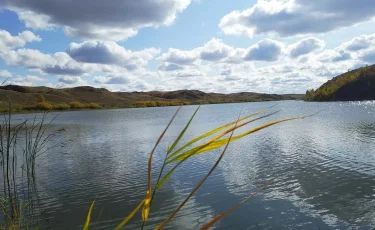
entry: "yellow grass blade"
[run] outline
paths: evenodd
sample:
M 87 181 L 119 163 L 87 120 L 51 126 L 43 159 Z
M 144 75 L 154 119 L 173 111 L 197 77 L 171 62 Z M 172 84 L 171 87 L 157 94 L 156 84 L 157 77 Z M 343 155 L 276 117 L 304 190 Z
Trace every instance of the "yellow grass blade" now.
M 142 212 L 142 217 L 143 221 L 147 221 L 148 219 L 149 212 L 150 208 L 150 204 L 151 200 L 150 193 L 152 191 L 147 191 L 145 201 L 144 199 L 144 204 Z
M 170 177 L 179 165 L 183 163 L 185 160 L 194 155 L 198 154 L 197 152 L 202 153 L 198 151 L 206 148 L 216 140 L 220 138 L 226 134 L 234 130 L 247 124 L 270 116 L 278 112 L 275 112 L 252 120 L 246 122 L 239 125 L 235 124 L 234 128 L 229 129 L 225 132 L 216 137 L 209 142 L 203 145 L 198 146 L 180 155 L 180 156 L 184 155 L 185 157 L 180 161 L 164 176 L 162 180 L 158 181 L 157 186 L 156 184 L 156 189 L 159 189 Z M 166 164 L 172 163 L 177 157 L 176 158 L 167 162 Z M 222 145 L 222 141 L 218 143 L 220 148 Z M 231 142 L 233 139 L 232 137 Z
M 83 230 L 88 230 L 89 228 L 90 221 L 91 217 L 92 210 L 94 206 L 95 202 L 95 200 L 94 200 L 91 205 L 89 210 L 85 224 L 83 228 Z
M 185 149 L 198 141 L 210 136 L 227 128 L 235 124 L 236 124 L 237 120 L 227 124 L 210 131 L 196 138 L 195 138 L 187 143 L 182 147 L 176 151 L 172 154 L 169 155 L 167 159 L 171 159 L 173 157 L 177 155 Z M 239 123 L 240 122 L 254 116 L 264 112 L 268 109 L 263 109 L 265 110 L 261 110 L 249 115 L 243 117 L 239 119 Z
M 208 145 L 202 145 L 194 148 L 186 152 L 167 162 L 167 164 L 168 164 L 179 161 L 184 160 L 192 156 L 193 156 L 222 147 L 228 140 L 228 138 L 227 138 L 215 141 L 212 141 L 216 139 L 211 140 Z M 297 118 L 290 118 L 279 120 L 274 121 L 257 127 L 238 135 L 231 138 L 231 141 L 234 141 L 253 133 L 274 125 L 280 123 L 292 120 L 301 119 L 307 118 L 305 117 L 299 117 Z
M 276 112 L 266 115 L 244 122 L 240 124 L 237 124 L 233 127 L 227 130 L 213 138 L 204 144 L 193 148 L 181 154 L 173 159 L 168 161 L 167 164 L 183 159 L 189 158 L 191 156 L 207 151 L 208 151 L 211 145 L 215 145 L 214 143 L 227 134 L 237 129 L 255 121 L 271 116 L 279 112 L 280 111 L 276 111 Z M 232 141 L 239 139 L 237 138 L 232 138 Z M 213 148 L 209 150 L 212 150 L 216 148 Z M 219 146 L 220 148 L 223 144 Z M 203 149 L 207 150 L 203 151 Z
M 167 126 L 159 137 L 154 147 L 150 153 L 148 161 L 148 173 L 147 171 L 148 176 L 148 180 L 146 193 L 143 211 L 142 213 L 142 217 L 144 222 L 147 221 L 150 207 L 151 197 L 150 198 L 151 190 L 151 182 L 152 174 L 151 176 L 152 166 L 152 162 L 153 154 L 155 151 L 158 145 L 168 129 L 181 108 L 182 107 L 179 107 L 169 122 Z
M 168 148 L 168 150 L 167 154 L 170 154 L 177 145 L 183 136 L 190 125 L 193 119 L 197 113 L 200 107 L 199 105 L 198 108 L 197 108 L 192 116 L 182 131 L 179 135 L 178 137 L 172 145 L 172 146 Z
M 206 230 L 213 226 L 215 223 L 231 212 L 250 199 L 254 197 L 266 188 L 268 184 L 264 186 L 256 192 L 252 194 L 239 203 L 233 206 L 229 209 L 223 213 L 215 217 L 209 222 L 203 226 L 200 230 Z
M 156 230 L 160 230 L 164 228 L 165 226 L 175 215 L 186 203 L 194 194 L 206 180 L 212 173 L 216 167 L 217 167 L 224 155 L 228 146 L 229 146 L 230 140 L 232 138 L 234 131 L 234 129 L 231 133 L 231 134 L 227 143 L 220 156 L 217 160 L 213 166 L 203 179 L 197 184 L 191 192 L 185 199 L 169 216 L 159 225 L 154 229 Z M 235 124 L 236 126 L 240 118 L 240 116 L 239 116 L 237 121 Z M 240 114 L 241 116 L 242 108 L 241 110 Z
M 136 214 L 143 205 L 145 201 L 144 200 L 132 211 L 133 212 L 129 214 L 115 229 L 115 230 L 119 230 L 123 228 L 128 221 Z

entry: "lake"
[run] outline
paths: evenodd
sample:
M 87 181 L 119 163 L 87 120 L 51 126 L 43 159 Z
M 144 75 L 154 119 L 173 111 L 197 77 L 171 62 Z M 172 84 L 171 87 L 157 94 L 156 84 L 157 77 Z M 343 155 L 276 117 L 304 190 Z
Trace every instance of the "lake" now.
M 212 175 L 169 224 L 166 229 L 196 229 L 254 192 L 270 180 L 270 185 L 258 195 L 222 219 L 215 227 L 219 229 L 373 229 L 375 225 L 375 102 L 313 103 L 298 101 L 273 102 L 206 105 L 202 106 L 183 139 L 183 143 L 209 130 L 237 119 L 240 112 L 244 115 L 275 105 L 270 111 L 281 110 L 277 114 L 242 128 L 237 133 L 275 119 L 307 115 L 320 112 L 312 117 L 276 125 L 231 143 L 223 159 Z M 52 124 L 52 130 L 58 130 L 49 144 L 53 149 L 39 158 L 37 169 L 37 186 L 40 199 L 40 224 L 43 229 L 82 229 L 91 201 L 96 200 L 92 216 L 92 229 L 112 229 L 137 206 L 144 197 L 147 180 L 147 159 L 157 139 L 178 107 L 61 112 Z M 217 150 L 191 158 L 183 164 L 156 195 L 146 229 L 152 229 L 175 209 L 214 164 L 221 151 Z M 168 145 L 172 143 L 197 107 L 184 105 L 154 155 L 154 179 L 162 163 Z M 140 228 L 141 216 L 139 212 L 127 229 Z M 35 115 L 14 115 L 15 122 Z M 57 113 L 50 113 L 49 119 Z

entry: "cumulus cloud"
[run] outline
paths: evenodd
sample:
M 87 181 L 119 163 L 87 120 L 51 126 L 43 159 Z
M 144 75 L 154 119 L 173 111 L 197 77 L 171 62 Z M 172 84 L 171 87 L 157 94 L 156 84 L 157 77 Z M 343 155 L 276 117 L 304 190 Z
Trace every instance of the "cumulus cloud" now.
M 183 69 L 183 67 L 179 65 L 171 63 L 162 63 L 158 68 L 158 70 L 163 71 L 174 71 Z
M 212 63 L 233 64 L 238 65 L 242 64 L 246 61 L 267 61 L 269 62 L 278 60 L 281 54 L 283 54 L 285 47 L 283 43 L 269 39 L 264 39 L 253 45 L 248 48 L 238 48 L 232 47 L 224 43 L 219 39 L 213 38 L 202 46 L 189 50 L 182 50 L 171 48 L 156 59 L 163 63 L 158 68 L 158 70 L 165 71 L 174 71 L 198 66 L 202 66 L 202 61 Z
M 223 59 L 229 56 L 230 52 L 232 52 L 233 48 L 225 44 L 219 39 L 214 38 L 208 42 L 201 48 L 200 49 L 200 57 L 202 60 L 213 61 L 218 61 Z
M 247 53 L 244 58 L 244 60 L 249 61 L 267 61 L 269 62 L 278 60 L 279 57 L 282 53 L 283 49 L 283 44 L 277 41 L 269 39 L 264 39 L 249 48 Z
M 300 56 L 308 54 L 314 51 L 322 49 L 325 45 L 324 41 L 314 37 L 310 37 L 312 38 L 307 38 L 300 41 L 289 46 L 288 47 L 289 53 L 292 58 L 296 58 Z
M 375 34 L 371 34 L 373 35 L 362 35 L 358 37 L 353 38 L 351 41 L 344 43 L 341 47 L 346 50 L 349 51 L 357 51 L 370 48 L 371 46 L 375 46 Z
M 232 71 L 231 69 L 223 69 L 220 73 L 220 75 L 225 76 L 227 76 L 231 75 Z
M 12 77 L 12 75 L 9 71 L 5 70 L 0 70 L 0 78 L 8 78 Z
M 243 11 L 234 11 L 224 16 L 218 25 L 225 34 L 240 35 L 244 35 L 250 37 L 261 34 L 276 34 L 280 36 L 292 36 L 306 34 L 323 33 L 371 20 L 375 14 L 375 2 L 372 0 L 314 0 L 258 0 L 254 6 Z
M 185 78 L 200 76 L 204 75 L 203 74 L 202 72 L 196 69 L 190 69 L 188 70 L 184 70 L 180 71 L 175 75 L 176 77 Z
M 69 55 L 63 52 L 58 52 L 53 55 L 41 53 L 39 50 L 27 49 L 19 49 L 6 52 L 0 53 L 0 57 L 4 60 L 7 65 L 12 66 L 19 66 L 28 68 L 33 69 L 39 69 L 43 72 L 47 74 L 66 75 L 81 75 L 85 73 L 85 69 L 82 65 L 71 59 Z
M 105 1 L 99 0 L 83 1 L 56 1 L 42 0 L 38 1 L 22 0 L 4 0 L 3 6 L 18 13 L 20 19 L 24 21 L 26 26 L 35 29 L 39 29 L 50 28 L 56 26 L 62 26 L 67 34 L 74 37 L 84 39 L 113 40 L 122 40 L 135 35 L 141 29 L 147 27 L 155 27 L 172 24 L 178 13 L 182 12 L 191 2 L 191 0 L 159 0 L 155 1 L 145 0 L 130 1 L 118 0 L 109 0 Z
M 15 85 L 29 86 L 33 86 L 35 83 L 46 82 L 46 79 L 41 78 L 37 76 L 32 76 L 29 75 L 25 76 L 20 76 L 10 79 L 5 83 Z
M 181 50 L 172 48 L 169 48 L 167 52 L 162 54 L 158 59 L 159 60 L 164 62 L 171 63 L 179 65 L 193 65 L 198 60 L 199 56 L 198 52 L 196 50 L 186 51 Z
M 359 59 L 363 61 L 368 63 L 373 64 L 375 63 L 375 49 L 372 49 L 360 54 Z
M 106 84 L 126 84 L 130 82 L 130 81 L 127 77 L 121 76 L 113 76 L 110 75 L 106 76 L 100 76 L 94 77 L 94 81 L 95 83 Z
M 58 82 L 60 82 L 67 85 L 80 85 L 88 83 L 80 77 L 64 76 L 60 76 L 62 77 L 58 77 Z
M 2 30 L 0 28 L 0 52 L 2 52 L 10 50 L 19 47 L 23 47 L 27 42 L 40 41 L 41 41 L 41 38 L 30 31 L 25 31 L 21 33 L 20 33 L 16 36 L 12 36 L 8 31 Z
M 123 47 L 114 42 L 92 41 L 87 41 L 82 43 L 71 43 L 66 51 L 70 56 L 70 57 L 79 62 L 102 64 L 117 65 L 125 68 L 131 71 L 132 70 L 139 68 L 148 64 L 148 61 L 154 58 L 154 56 L 160 53 L 159 49 L 152 48 L 139 51 L 133 51 L 127 50 Z

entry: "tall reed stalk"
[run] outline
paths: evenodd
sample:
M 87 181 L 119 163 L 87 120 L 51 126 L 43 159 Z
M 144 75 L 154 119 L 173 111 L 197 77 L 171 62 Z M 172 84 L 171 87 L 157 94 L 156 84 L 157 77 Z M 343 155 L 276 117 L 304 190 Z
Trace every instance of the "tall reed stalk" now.
M 281 119 L 266 123 L 262 125 L 251 128 L 240 134 L 235 135 L 234 132 L 240 128 L 245 127 L 252 123 L 270 117 L 280 111 L 272 112 L 264 115 L 260 115 L 271 109 L 272 107 L 241 117 L 229 123 L 216 128 L 193 139 L 184 144 L 176 150 L 175 150 L 187 130 L 192 122 L 200 107 L 198 107 L 176 139 L 166 152 L 165 157 L 157 178 L 156 182 L 153 187 L 151 174 L 152 166 L 152 159 L 156 149 L 179 111 L 181 107 L 177 110 L 156 142 L 149 156 L 148 162 L 147 179 L 147 185 L 145 197 L 139 204 L 115 229 L 122 229 L 135 215 L 142 207 L 142 224 L 141 229 L 145 228 L 150 213 L 152 202 L 155 199 L 156 193 L 179 167 L 189 159 L 200 154 L 220 148 L 224 147 L 221 153 L 212 167 L 197 185 L 193 188 L 191 192 L 184 200 L 181 204 L 176 207 L 169 216 L 156 227 L 156 230 L 163 229 L 168 223 L 181 209 L 200 187 L 214 171 L 225 154 L 229 144 L 232 142 L 280 123 L 300 119 L 304 119 L 311 116 L 298 117 Z M 206 224 L 201 227 L 201 229 L 208 229 L 225 216 L 266 188 L 268 181 L 258 191 L 252 194 L 239 203 L 233 206 L 223 213 L 215 217 Z M 93 210 L 94 202 L 92 202 L 83 230 L 88 230 L 90 222 L 91 214 Z M 165 173 L 164 170 L 167 165 L 173 165 L 172 169 Z M 212 137 L 201 144 L 196 143 L 210 137 Z
M 35 116 L 33 120 L 28 120 L 15 124 L 12 119 L 12 107 L 9 101 L 9 108 L 7 113 L 2 115 L 2 120 L 0 123 L 0 177 L 3 182 L 1 186 L 2 190 L 0 193 L 0 229 L 21 229 L 34 226 L 33 220 L 33 216 L 34 205 L 37 201 L 36 178 L 36 161 L 38 157 L 48 151 L 51 147 L 47 146 L 48 141 L 54 134 L 47 134 L 48 126 L 56 117 L 51 120 L 50 123 L 46 123 L 46 113 L 42 115 L 39 122 Z

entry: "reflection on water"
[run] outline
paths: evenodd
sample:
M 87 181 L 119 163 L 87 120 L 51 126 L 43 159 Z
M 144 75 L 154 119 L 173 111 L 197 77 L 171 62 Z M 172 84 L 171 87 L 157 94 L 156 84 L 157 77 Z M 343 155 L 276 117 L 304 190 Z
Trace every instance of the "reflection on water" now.
M 277 125 L 231 144 L 223 160 L 213 174 L 168 226 L 168 229 L 195 229 L 255 191 L 267 181 L 272 182 L 265 191 L 230 214 L 216 226 L 220 229 L 370 229 L 375 225 L 375 102 L 350 103 L 311 103 L 291 102 L 276 102 L 276 108 L 283 110 L 266 121 L 284 117 L 305 115 L 321 111 L 318 115 L 307 119 Z M 175 111 L 175 107 L 164 108 L 130 109 L 117 110 L 70 112 L 61 113 L 54 123 L 54 128 L 67 130 L 56 135 L 50 145 L 59 144 L 51 154 L 42 157 L 37 170 L 38 186 L 43 214 L 40 221 L 42 228 L 65 229 L 78 229 L 82 227 L 91 200 L 97 199 L 92 219 L 97 229 L 110 229 L 121 221 L 142 200 L 146 186 L 146 168 L 149 151 Z M 157 193 L 147 229 L 151 229 L 171 212 L 200 180 L 210 168 L 219 154 L 219 150 L 193 158 L 185 163 L 162 189 Z M 243 104 L 207 105 L 202 107 L 186 136 L 185 140 L 235 119 L 242 107 L 247 114 L 275 103 L 245 103 Z M 159 169 L 167 146 L 183 127 L 194 110 L 194 105 L 183 108 L 155 155 L 155 172 Z M 128 228 L 140 227 L 140 218 L 139 214 Z M 19 119 L 29 115 L 17 115 Z

